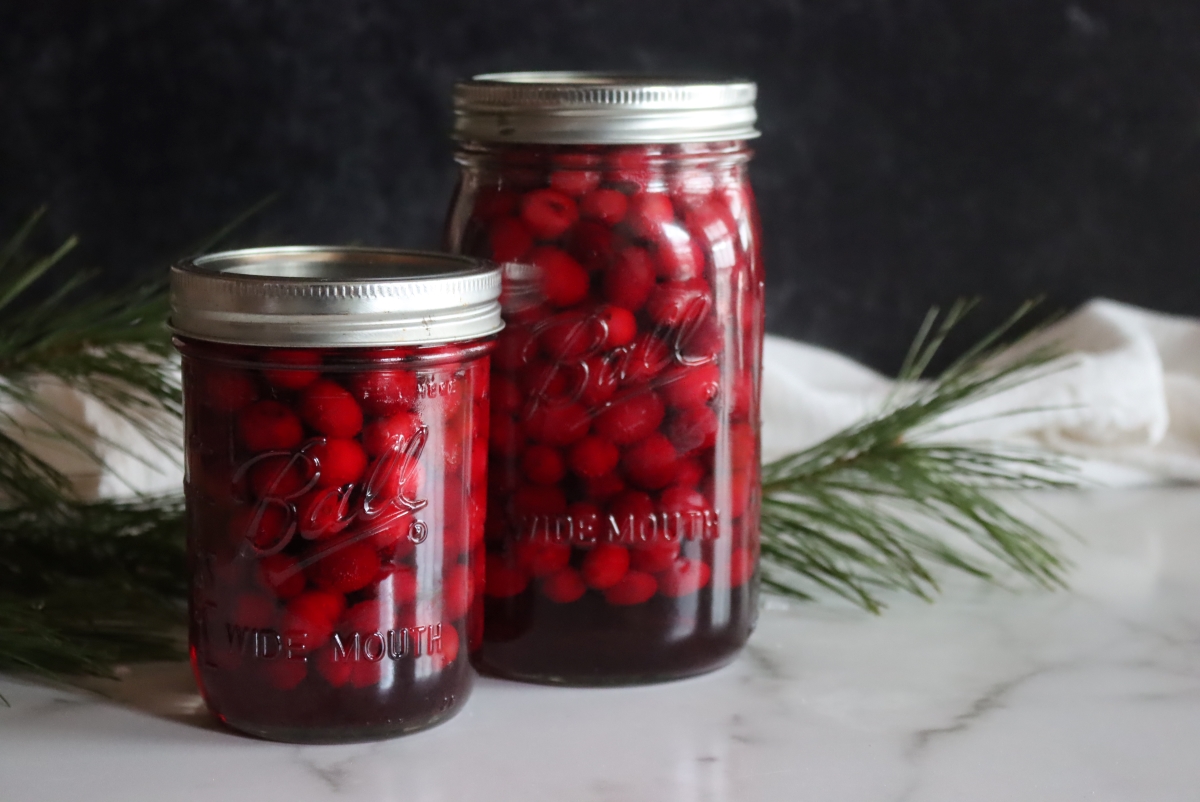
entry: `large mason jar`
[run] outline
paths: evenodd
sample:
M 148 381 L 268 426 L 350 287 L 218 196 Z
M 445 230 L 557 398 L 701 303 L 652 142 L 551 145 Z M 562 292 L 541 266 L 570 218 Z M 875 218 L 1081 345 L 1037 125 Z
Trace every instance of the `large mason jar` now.
M 755 136 L 754 83 L 572 73 L 519 73 L 480 76 L 456 86 L 456 157 L 462 171 L 445 230 L 447 249 L 504 264 L 503 311 L 507 325 L 493 358 L 484 636 L 475 664 L 485 672 L 518 679 L 562 684 L 616 684 L 650 682 L 702 673 L 728 662 L 744 644 L 756 620 L 759 544 L 759 389 L 763 323 L 763 279 L 754 199 L 747 180 L 748 140 Z
M 469 694 L 472 675 L 467 654 L 480 643 L 488 406 L 488 361 L 500 323 L 498 270 L 465 258 L 438 254 L 350 248 L 271 248 L 213 254 L 180 264 L 172 270 L 172 324 L 183 359 L 191 660 L 203 697 L 216 716 L 234 728 L 265 738 L 301 742 L 331 742 L 390 736 L 430 726 L 458 712 Z

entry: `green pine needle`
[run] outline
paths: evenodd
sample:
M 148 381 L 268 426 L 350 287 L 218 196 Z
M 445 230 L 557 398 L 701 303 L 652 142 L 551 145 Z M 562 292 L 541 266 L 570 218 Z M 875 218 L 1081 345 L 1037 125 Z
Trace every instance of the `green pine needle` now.
M 1062 586 L 1065 565 L 1049 538 L 1005 506 L 998 497 L 1009 491 L 1076 487 L 1075 477 L 1067 462 L 1052 455 L 992 444 L 949 444 L 921 439 L 925 435 L 946 430 L 936 426 L 948 412 L 1021 384 L 1053 370 L 1053 350 L 1006 348 L 998 343 L 1032 310 L 1033 303 L 1024 305 L 1008 321 L 961 356 L 935 380 L 923 385 L 917 383 L 954 327 L 974 304 L 960 301 L 943 318 L 936 309 L 928 315 L 901 372 L 898 388 L 879 415 L 846 429 L 807 450 L 764 465 L 762 529 L 763 577 L 765 587 L 794 598 L 811 599 L 817 587 L 839 595 L 875 613 L 883 609 L 882 592 L 898 590 L 928 599 L 937 592 L 936 566 L 948 567 L 996 582 L 1002 565 L 1044 587 Z

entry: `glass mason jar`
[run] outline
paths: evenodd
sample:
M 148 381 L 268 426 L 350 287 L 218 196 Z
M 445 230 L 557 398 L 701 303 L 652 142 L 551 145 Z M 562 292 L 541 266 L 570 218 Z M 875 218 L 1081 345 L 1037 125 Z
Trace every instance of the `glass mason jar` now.
M 500 323 L 498 270 L 466 258 L 427 253 L 345 248 L 268 248 L 221 253 L 184 262 L 171 271 L 172 325 L 183 361 L 191 662 L 204 700 L 228 726 L 260 737 L 295 742 L 335 742 L 388 736 L 424 728 L 455 715 L 469 694 L 472 676 L 467 655 L 480 644 L 487 443 L 489 357 Z
M 757 215 L 747 176 L 747 139 L 755 136 L 754 84 L 562 73 L 481 75 L 456 87 L 456 134 L 461 175 L 446 227 L 446 249 L 504 263 L 504 330 L 493 361 L 485 628 L 477 668 L 504 677 L 562 684 L 625 684 L 684 677 L 717 668 L 737 654 L 752 630 L 757 615 L 760 492 L 759 393 L 764 301 Z

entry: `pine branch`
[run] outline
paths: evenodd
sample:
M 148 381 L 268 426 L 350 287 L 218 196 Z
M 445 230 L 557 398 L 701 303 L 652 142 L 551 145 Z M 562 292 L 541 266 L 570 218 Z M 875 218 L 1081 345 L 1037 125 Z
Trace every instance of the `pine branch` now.
M 176 498 L 123 502 L 61 503 L 50 506 L 0 510 L 0 670 L 87 674 L 110 675 L 113 664 L 127 661 L 180 658 L 180 632 L 184 619 L 182 600 L 186 592 L 182 501 Z
M 882 610 L 881 592 L 899 590 L 929 599 L 938 591 L 937 565 L 997 582 L 1004 567 L 1044 587 L 1062 586 L 1065 565 L 1048 538 L 997 500 L 1001 493 L 1077 486 L 1069 464 L 1053 455 L 990 444 L 949 444 L 922 439 L 948 428 L 940 422 L 953 410 L 1017 386 L 1054 370 L 1052 349 L 1008 349 L 998 343 L 1028 315 L 1034 304 L 1025 304 L 1010 319 L 952 363 L 934 382 L 917 383 L 956 324 L 970 311 L 971 303 L 959 302 L 943 318 L 935 308 L 926 319 L 901 372 L 897 389 L 880 413 L 806 450 L 763 466 L 763 583 L 775 592 L 807 600 L 821 587 L 876 613 Z
M 72 250 L 77 240 L 71 238 L 47 257 L 23 259 L 23 247 L 46 210 L 39 209 L 0 251 L 0 402 L 11 409 L 19 409 L 39 422 L 34 433 L 64 441 L 99 462 L 89 441 L 91 433 L 46 402 L 40 385 L 49 377 L 94 398 L 146 434 L 165 453 L 169 453 L 177 436 L 172 424 L 182 412 L 181 388 L 170 363 L 173 356 L 165 323 L 167 307 L 164 288 L 159 282 L 129 291 L 77 301 L 77 295 L 95 273 L 77 272 L 40 300 L 27 300 L 28 291 Z M 63 497 L 70 484 L 59 471 L 30 454 L 13 436 L 0 434 L 0 491 L 15 503 L 48 504 Z M 29 430 L 29 426 L 18 422 L 11 413 L 0 411 L 0 428 Z M 123 444 L 106 443 L 120 450 Z

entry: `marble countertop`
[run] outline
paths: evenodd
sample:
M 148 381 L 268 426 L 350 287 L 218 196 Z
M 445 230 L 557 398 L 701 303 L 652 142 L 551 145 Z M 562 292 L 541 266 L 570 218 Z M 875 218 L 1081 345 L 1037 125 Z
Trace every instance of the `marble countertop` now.
M 936 605 L 898 597 L 882 618 L 841 606 L 789 604 L 770 598 L 746 653 L 727 669 L 700 678 L 661 686 L 620 689 L 558 689 L 482 679 L 464 713 L 441 727 L 397 740 L 359 745 L 302 747 L 256 741 L 221 730 L 204 712 L 185 665 L 138 666 L 121 683 L 99 683 L 95 693 L 0 677 L 0 691 L 12 705 L 0 710 L 0 799 L 5 802 L 139 800 L 413 800 L 689 802 L 736 800 L 852 800 L 866 802 L 919 802 L 1200 800 L 1200 491 L 1182 488 L 1062 494 L 1035 500 L 1079 536 L 1068 548 L 1076 564 L 1072 592 L 1007 591 L 955 579 Z

